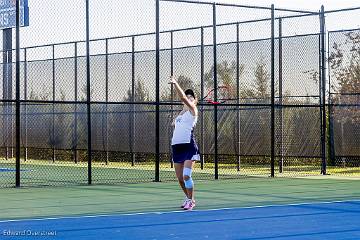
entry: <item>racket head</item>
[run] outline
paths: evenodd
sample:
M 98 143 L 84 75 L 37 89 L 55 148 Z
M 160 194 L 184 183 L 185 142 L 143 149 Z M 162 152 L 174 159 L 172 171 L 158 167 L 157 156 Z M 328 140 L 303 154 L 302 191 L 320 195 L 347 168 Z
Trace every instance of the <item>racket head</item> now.
M 219 86 L 215 89 L 211 89 L 203 100 L 208 103 L 213 104 L 218 104 L 225 103 L 229 98 L 230 100 L 230 92 L 228 87 L 226 86 Z M 217 97 L 216 102 L 215 99 L 215 91 L 216 89 Z

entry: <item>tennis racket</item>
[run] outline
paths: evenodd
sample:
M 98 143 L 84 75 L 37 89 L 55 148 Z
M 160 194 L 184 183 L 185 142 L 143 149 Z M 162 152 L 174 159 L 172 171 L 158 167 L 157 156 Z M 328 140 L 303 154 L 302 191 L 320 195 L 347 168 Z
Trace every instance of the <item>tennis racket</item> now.
M 226 86 L 219 86 L 215 89 L 216 88 L 210 90 L 205 96 L 205 97 L 201 99 L 201 102 L 205 102 L 211 104 L 219 104 L 224 103 L 228 100 L 230 99 L 230 92 L 228 87 Z M 217 99 L 215 102 L 215 91 L 216 89 L 217 95 Z

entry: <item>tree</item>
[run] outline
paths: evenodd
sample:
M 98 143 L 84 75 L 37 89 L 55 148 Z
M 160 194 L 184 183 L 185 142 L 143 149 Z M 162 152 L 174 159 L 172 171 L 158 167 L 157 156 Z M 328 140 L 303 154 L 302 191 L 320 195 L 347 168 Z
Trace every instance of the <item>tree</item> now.
M 332 51 L 329 58 L 329 63 L 332 75 L 336 80 L 337 81 L 330 86 L 335 92 L 341 93 L 332 99 L 333 103 L 347 104 L 358 104 L 360 101 L 360 31 L 345 32 L 346 41 L 341 44 L 333 43 Z M 342 116 L 349 119 L 353 122 L 360 123 L 360 113 L 359 108 L 347 107 L 348 108 L 341 108 Z
M 360 123 L 360 110 L 359 106 L 360 100 L 360 31 L 344 32 L 345 40 L 341 43 L 334 42 L 331 51 L 329 58 L 329 67 L 331 71 L 332 82 L 331 89 L 338 94 L 331 95 L 331 101 L 335 104 L 340 104 L 343 106 L 336 106 L 332 108 L 330 122 L 330 129 L 332 138 L 330 143 L 334 144 L 336 138 L 336 142 L 337 152 L 339 155 L 354 156 L 358 156 L 359 154 L 358 142 L 353 140 L 357 138 L 357 134 Z M 333 151 L 334 147 L 330 153 L 332 161 L 335 164 L 335 152 Z M 343 162 L 345 166 L 345 157 Z
M 237 87 L 236 78 L 237 70 L 236 61 L 232 61 L 231 63 L 225 60 L 217 65 L 217 76 L 218 86 L 226 86 L 229 90 L 229 94 L 231 99 L 236 99 L 237 97 Z M 208 89 L 212 89 L 214 85 L 214 67 L 212 66 L 210 70 L 204 74 L 204 77 L 205 85 Z M 240 66 L 239 64 L 239 73 L 240 77 L 243 75 L 245 67 L 242 63 Z
M 137 102 L 143 102 L 150 101 L 149 93 L 147 89 L 146 90 L 145 85 L 143 82 L 139 77 L 138 80 L 135 85 L 135 92 L 134 101 Z M 128 88 L 126 97 L 124 97 L 124 101 L 132 102 L 132 89 L 129 89 Z
M 56 104 L 51 106 L 52 108 L 52 120 L 50 125 L 48 125 L 48 129 L 49 137 L 48 144 L 53 148 L 61 148 L 65 142 L 69 139 L 70 127 L 70 121 L 67 121 L 67 110 L 68 106 L 66 105 Z M 60 101 L 66 101 L 66 95 L 63 89 L 60 89 Z
M 87 101 L 87 84 L 83 84 L 81 88 L 81 92 L 82 94 L 80 98 L 80 101 Z M 92 99 L 94 94 L 94 90 L 92 87 L 90 90 L 90 99 Z
M 254 69 L 254 81 L 250 88 L 246 88 L 241 91 L 241 97 L 244 98 L 252 98 L 257 102 L 262 102 L 270 99 L 271 94 L 271 90 L 270 75 L 266 67 L 266 63 L 262 59 L 261 61 L 257 63 Z M 275 88 L 275 92 L 278 92 L 276 88 L 276 85 Z
M 345 33 L 346 38 L 347 38 L 344 44 L 333 43 L 333 50 L 330 55 L 329 60 L 331 69 L 333 74 L 336 78 L 338 82 L 338 86 L 332 86 L 332 88 L 338 92 L 343 94 L 354 93 L 360 93 L 360 31 L 354 32 Z
M 32 87 L 28 98 L 30 100 L 41 100 L 45 101 L 50 100 L 51 93 L 45 89 L 45 86 L 42 86 L 42 92 L 38 94 L 37 95 Z
M 266 64 L 265 63 L 261 61 L 262 62 L 258 63 L 255 69 L 254 74 L 255 78 L 254 89 L 255 96 L 259 98 L 265 99 L 270 97 L 270 93 L 271 91 L 269 81 L 270 83 L 270 75 L 266 68 Z

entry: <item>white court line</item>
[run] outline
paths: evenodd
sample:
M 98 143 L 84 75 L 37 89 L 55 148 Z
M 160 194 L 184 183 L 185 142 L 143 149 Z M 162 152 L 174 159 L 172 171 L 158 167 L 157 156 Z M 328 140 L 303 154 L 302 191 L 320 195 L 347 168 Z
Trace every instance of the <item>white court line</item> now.
M 354 199 L 352 200 L 344 200 L 334 201 L 318 202 L 298 203 L 288 204 L 266 205 L 251 206 L 247 207 L 227 208 L 206 209 L 200 210 L 184 211 L 186 210 L 179 210 L 163 212 L 145 212 L 117 214 L 105 214 L 93 215 L 75 216 L 53 217 L 45 218 L 23 219 L 19 219 L 1 220 L 0 223 L 18 222 L 35 221 L 57 220 L 68 219 L 94 218 L 107 217 L 133 216 L 139 215 L 164 214 L 182 213 L 197 212 L 209 212 L 216 211 L 231 210 L 252 209 L 261 208 L 276 207 L 297 206 L 310 205 L 323 204 L 344 203 L 359 202 L 360 204 L 360 199 Z

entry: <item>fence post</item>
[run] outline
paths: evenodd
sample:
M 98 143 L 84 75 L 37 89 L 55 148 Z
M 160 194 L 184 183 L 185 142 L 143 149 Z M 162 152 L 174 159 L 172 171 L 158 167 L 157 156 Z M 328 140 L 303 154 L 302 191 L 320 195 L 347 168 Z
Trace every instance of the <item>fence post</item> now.
M 20 120 L 20 1 L 18 0 L 16 2 L 16 155 L 16 187 L 20 187 L 20 130 L 21 132 L 20 125 L 21 121 Z
M 92 148 L 91 127 L 91 93 L 90 64 L 90 50 L 89 21 L 89 0 L 86 0 L 86 68 L 87 90 L 87 128 L 88 132 L 87 136 L 88 146 L 87 152 L 88 162 L 88 184 L 92 184 Z
M 134 151 L 135 145 L 135 104 L 134 106 L 135 98 L 135 38 L 133 35 L 132 40 L 132 81 L 131 98 L 131 102 L 133 103 L 131 106 L 131 110 L 130 125 L 131 123 L 130 130 L 130 136 L 131 134 L 130 141 L 130 146 L 131 158 L 132 166 L 136 165 L 135 164 L 135 155 Z
M 334 142 L 334 123 L 333 112 L 333 108 L 332 103 L 329 96 L 328 110 L 329 118 L 328 123 L 329 121 L 329 130 L 328 128 L 329 134 L 329 140 L 328 138 L 329 144 L 329 156 L 331 165 L 335 165 L 336 161 L 335 149 Z
M 274 14 L 275 16 L 274 4 L 272 4 L 271 7 L 271 177 L 274 177 L 275 147 L 275 61 L 275 19 Z
M 278 132 L 279 139 L 277 139 L 278 143 L 277 145 L 278 149 L 279 156 L 279 173 L 283 173 L 283 106 L 282 108 L 283 102 L 283 75 L 282 70 L 283 72 L 282 63 L 282 20 L 283 19 L 279 18 L 279 101 L 279 105 L 278 109 L 279 113 L 279 134 Z
M 52 141 L 51 141 L 53 146 L 52 147 L 52 160 L 54 163 L 56 158 L 55 149 L 55 102 L 54 104 L 55 98 L 55 45 L 52 45 L 52 102 L 53 100 L 52 109 Z
M 25 137 L 24 144 L 24 161 L 27 161 L 28 155 L 27 140 L 28 131 L 27 127 L 28 123 L 27 112 L 27 104 L 24 105 L 25 119 L 25 134 L 24 139 Z M 25 47 L 24 52 L 24 100 L 27 100 L 27 50 Z
M 239 40 L 240 42 L 239 35 L 239 25 L 237 22 L 236 27 L 237 40 L 236 49 L 236 72 L 237 92 L 237 117 L 236 121 L 237 143 L 237 155 L 238 153 L 237 160 L 237 171 L 240 171 L 241 167 L 241 137 L 240 133 L 241 129 L 240 118 L 240 71 L 239 67 L 240 61 L 240 49 Z
M 160 119 L 159 106 L 160 97 L 159 93 L 160 69 L 160 0 L 156 0 L 156 100 L 155 104 L 156 108 L 156 120 L 155 118 L 156 123 L 155 130 L 156 134 L 155 145 L 155 181 L 158 182 L 160 181 L 160 176 L 159 178 L 160 170 L 160 146 L 159 139 L 160 129 L 159 123 Z
M 217 38 L 216 31 L 217 31 L 216 24 L 216 3 L 213 3 L 213 52 L 214 70 L 213 74 L 214 74 L 214 97 L 215 103 L 217 100 L 217 41 L 216 36 Z M 214 122 L 215 142 L 215 179 L 218 179 L 218 125 L 217 127 L 218 121 L 218 108 L 217 104 L 214 104 Z
M 202 170 L 204 169 L 205 155 L 205 150 L 204 137 L 205 139 L 204 132 L 204 107 L 202 103 L 200 108 L 201 114 L 200 113 L 201 129 L 201 153 L 200 152 L 201 159 L 200 166 Z M 201 67 L 201 73 L 200 82 L 201 80 L 200 87 L 200 99 L 203 99 L 204 97 L 204 29 L 205 28 L 201 27 Z
M 108 111 L 109 93 L 109 74 L 108 53 L 108 39 L 106 39 L 105 42 L 105 66 L 106 64 L 105 71 L 105 76 L 106 85 L 105 87 L 106 93 L 105 116 L 105 149 L 106 153 L 105 160 L 106 165 L 108 165 L 109 161 L 109 155 L 108 144 L 109 140 L 108 135 Z
M 170 54 L 170 75 L 173 76 L 174 74 L 174 64 L 173 43 L 173 31 L 171 31 L 170 34 L 170 38 L 171 44 L 170 42 L 171 47 Z M 172 103 L 174 99 L 174 91 L 173 84 L 171 84 L 171 107 L 170 112 L 171 110 L 170 118 L 171 120 L 169 121 L 173 121 L 174 117 L 173 110 L 174 112 L 174 107 Z M 171 133 L 172 127 L 170 123 L 170 127 L 169 136 L 171 136 Z M 173 168 L 173 160 L 170 161 L 171 165 L 171 168 Z M 171 145 L 169 148 L 169 152 L 171 153 Z
M 77 148 L 78 144 L 78 134 L 77 130 L 78 106 L 76 102 L 75 105 L 75 110 L 74 129 L 74 139 L 73 146 L 74 162 L 77 163 L 78 161 L 78 152 Z M 77 46 L 77 42 L 75 42 L 74 47 L 74 57 L 75 55 L 74 64 L 74 78 L 75 84 L 74 89 L 75 93 L 74 94 L 75 100 L 77 103 L 78 99 L 78 75 L 77 77 L 78 71 L 77 73 L 78 65 Z
M 321 48 L 321 80 L 322 84 L 321 95 L 322 121 L 322 137 L 321 141 L 322 145 L 322 161 L 321 174 L 326 175 L 326 110 L 325 97 L 326 81 L 325 50 L 325 18 L 324 7 L 322 4 L 321 8 L 320 21 L 320 26 Z
M 329 128 L 328 130 L 329 134 L 328 139 L 329 156 L 330 164 L 334 166 L 335 164 L 336 158 L 335 154 L 334 137 L 334 124 L 333 111 L 331 91 L 331 79 L 330 70 L 329 68 L 327 72 L 328 74 L 328 87 L 329 85 L 328 94 L 328 112 L 329 116 L 328 123 Z M 327 35 L 327 48 L 328 60 L 330 56 L 330 47 L 329 32 Z
M 318 68 L 319 74 L 319 111 L 320 117 L 319 115 L 320 125 L 320 155 L 322 160 L 323 153 L 322 155 L 322 151 L 323 145 L 322 147 L 323 135 L 323 130 L 322 113 L 323 109 L 322 108 L 322 74 L 321 76 L 322 70 L 322 64 L 321 60 L 322 56 L 321 51 L 321 34 L 319 34 L 318 43 L 318 52 L 319 70 Z M 319 10 L 320 29 L 321 31 L 321 13 Z M 321 170 L 322 168 L 322 162 L 321 164 Z M 322 174 L 322 169 L 321 172 Z
M 3 83 L 3 99 L 10 100 L 12 99 L 12 88 L 13 84 L 12 75 L 12 29 L 4 29 L 3 32 L 3 77 L 2 75 Z M 11 159 L 13 156 L 13 131 L 9 129 L 13 129 L 12 113 L 13 111 L 12 109 L 13 107 L 11 103 L 6 102 L 2 105 L 4 106 L 3 111 L 3 122 L 4 134 L 3 136 L 5 148 L 5 159 L 8 160 L 10 155 Z M 11 156 L 9 152 L 11 148 Z M 11 144 L 9 140 L 9 139 L 11 138 Z

